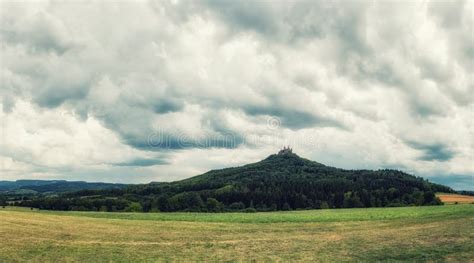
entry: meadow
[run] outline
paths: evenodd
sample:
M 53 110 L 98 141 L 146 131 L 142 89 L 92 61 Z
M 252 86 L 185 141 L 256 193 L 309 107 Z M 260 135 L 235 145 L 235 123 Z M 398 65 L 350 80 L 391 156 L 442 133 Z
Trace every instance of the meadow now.
M 126 213 L 41 211 L 22 208 L 0 208 L 0 262 L 32 261 L 37 262 L 65 261 L 70 262 L 144 262 L 180 260 L 187 261 L 276 261 L 280 260 L 311 261 L 406 261 L 441 261 L 468 262 L 474 260 L 474 204 L 389 208 L 344 209 L 254 213 Z

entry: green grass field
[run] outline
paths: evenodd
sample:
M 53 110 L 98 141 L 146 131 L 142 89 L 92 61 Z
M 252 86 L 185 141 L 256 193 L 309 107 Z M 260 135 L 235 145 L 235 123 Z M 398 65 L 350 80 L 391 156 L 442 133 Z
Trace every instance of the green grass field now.
M 474 204 L 424 207 L 352 209 L 257 213 L 119 213 L 32 211 L 28 209 L 14 208 L 0 209 L 0 262 L 30 261 L 43 262 L 72 262 L 76 261 L 91 262 L 127 262 L 131 261 L 144 262 L 181 260 L 186 261 L 276 261 L 280 260 L 311 261 L 381 261 L 441 261 L 474 262 Z

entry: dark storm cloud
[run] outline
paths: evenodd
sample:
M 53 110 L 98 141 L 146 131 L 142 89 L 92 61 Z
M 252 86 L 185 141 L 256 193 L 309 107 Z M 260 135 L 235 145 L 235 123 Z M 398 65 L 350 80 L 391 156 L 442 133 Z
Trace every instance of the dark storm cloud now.
M 451 151 L 448 146 L 441 143 L 427 144 L 417 142 L 413 142 L 411 141 L 406 143 L 410 146 L 415 149 L 422 151 L 422 156 L 419 157 L 419 160 L 428 161 L 448 161 L 452 159 L 455 155 L 455 152 Z

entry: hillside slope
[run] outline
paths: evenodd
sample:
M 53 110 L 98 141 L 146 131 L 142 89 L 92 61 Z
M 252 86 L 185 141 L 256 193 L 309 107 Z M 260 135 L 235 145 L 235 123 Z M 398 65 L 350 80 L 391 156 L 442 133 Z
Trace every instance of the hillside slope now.
M 331 167 L 302 158 L 288 150 L 283 150 L 259 162 L 238 167 L 210 171 L 204 174 L 183 180 L 169 183 L 156 183 L 130 186 L 122 189 L 88 190 L 65 194 L 55 199 L 38 199 L 26 202 L 25 205 L 49 209 L 74 210 L 94 210 L 99 209 L 109 211 L 125 210 L 132 211 L 197 211 L 258 210 L 263 211 L 317 208 L 371 207 L 422 205 L 433 205 L 442 203 L 433 194 L 438 191 L 451 192 L 450 188 L 430 183 L 422 178 L 413 176 L 397 170 L 347 170 Z

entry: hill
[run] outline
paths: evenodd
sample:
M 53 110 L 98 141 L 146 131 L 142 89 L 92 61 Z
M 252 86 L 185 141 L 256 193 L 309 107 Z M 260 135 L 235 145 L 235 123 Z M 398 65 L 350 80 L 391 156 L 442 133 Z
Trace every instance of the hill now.
M 288 148 L 276 153 L 259 162 L 238 167 L 210 171 L 204 174 L 180 181 L 165 183 L 154 183 L 142 185 L 134 185 L 121 189 L 86 190 L 63 194 L 58 197 L 40 198 L 24 201 L 23 205 L 46 209 L 69 210 L 137 211 L 207 211 L 211 212 L 228 211 L 264 211 L 302 209 L 400 206 L 441 204 L 440 200 L 435 196 L 435 192 L 454 192 L 448 187 L 431 183 L 420 177 L 416 177 L 397 170 L 347 170 L 331 167 L 299 157 Z
M 56 180 L 17 180 L 15 181 L 0 181 L 0 194 L 7 194 L 11 195 L 28 193 L 32 194 L 43 193 L 58 193 L 76 191 L 90 189 L 95 189 L 95 190 L 111 188 L 123 188 L 127 186 L 126 184 L 120 184 L 93 182 L 76 181 Z

